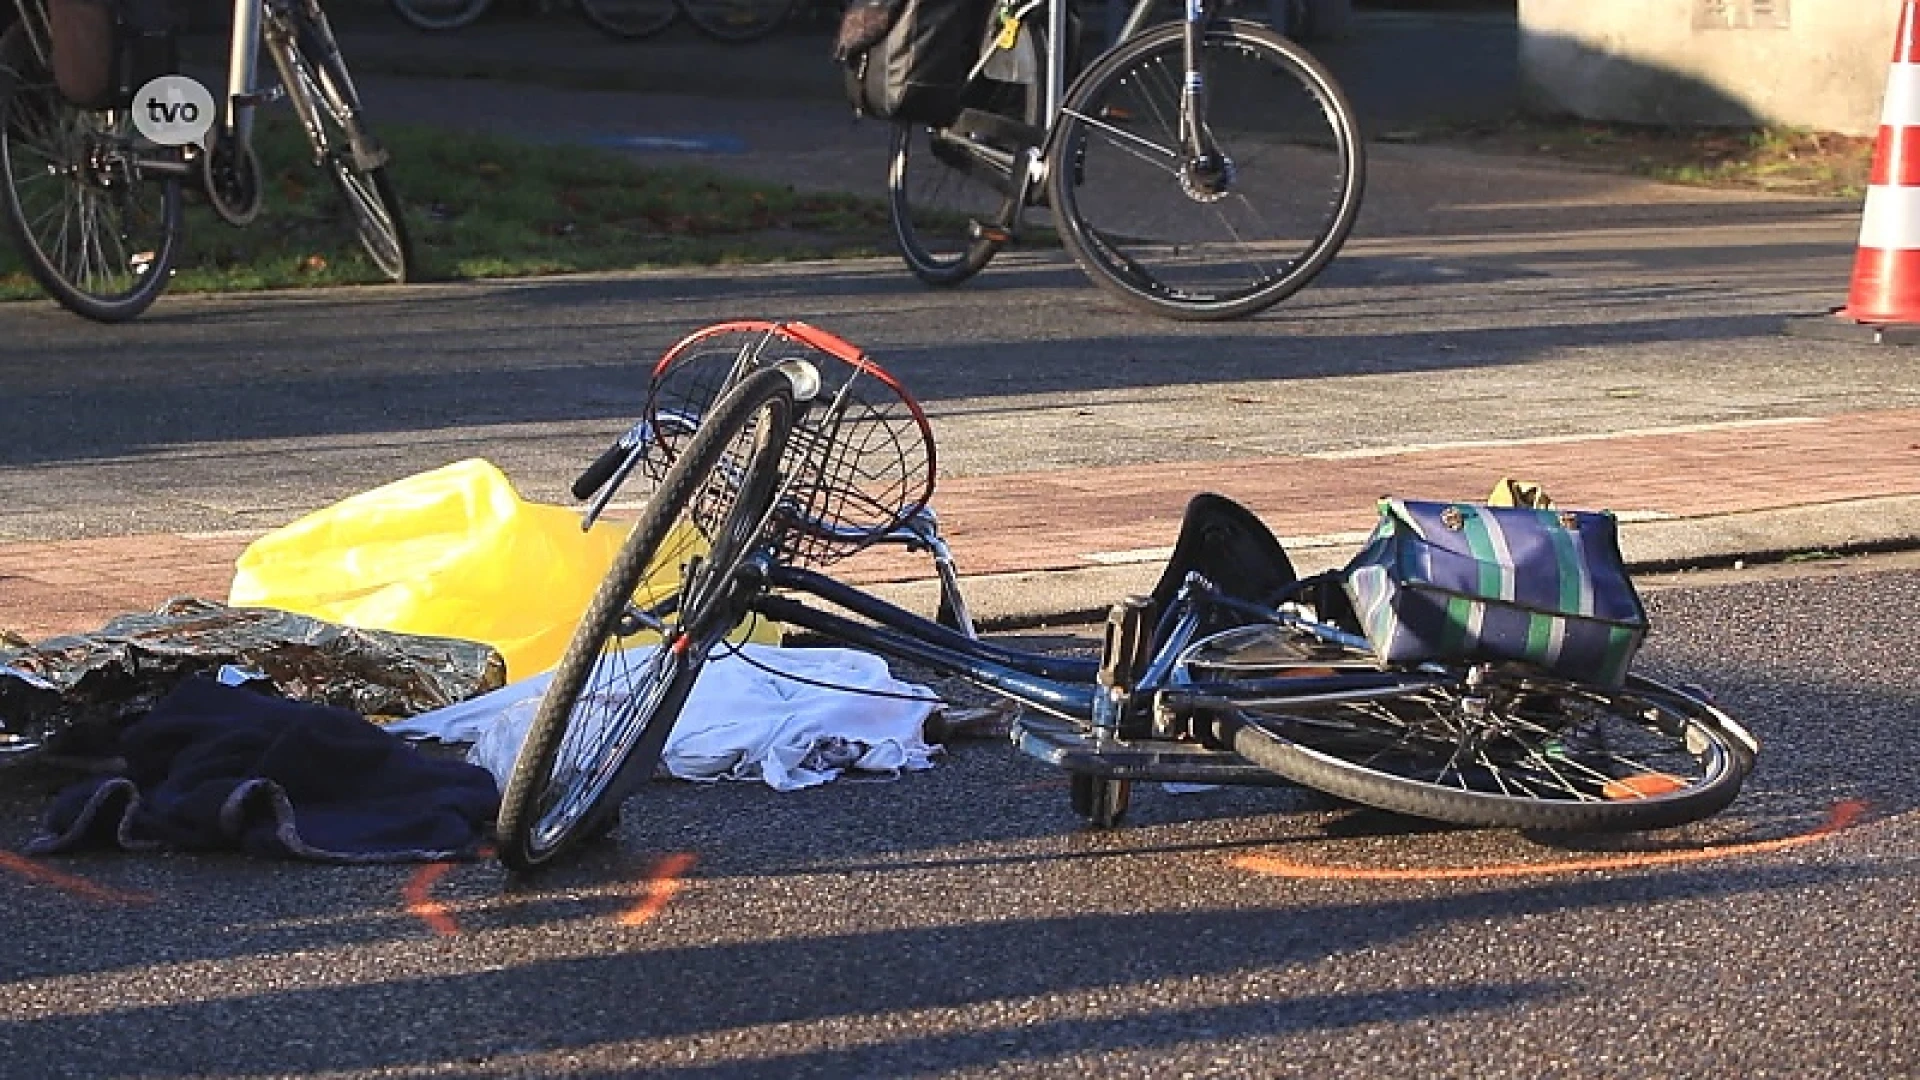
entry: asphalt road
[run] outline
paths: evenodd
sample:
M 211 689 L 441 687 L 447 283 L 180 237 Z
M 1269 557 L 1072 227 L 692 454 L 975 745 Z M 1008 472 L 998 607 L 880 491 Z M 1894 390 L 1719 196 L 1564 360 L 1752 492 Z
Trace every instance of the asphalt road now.
M 614 840 L 520 888 L 491 863 L 345 868 L 222 857 L 108 854 L 0 864 L 0 896 L 11 931 L 0 938 L 0 1074 L 9 1077 L 470 1077 L 1233 1076 L 1546 1078 L 1646 1076 L 1897 1077 L 1920 1070 L 1911 1003 L 1920 980 L 1914 743 L 1920 563 L 1909 556 L 1647 582 L 1657 630 L 1642 657 L 1647 670 L 1711 686 L 1765 743 L 1759 767 L 1739 800 L 1719 818 L 1674 832 L 1606 840 L 1444 829 L 1331 806 L 1295 788 L 1235 788 L 1179 795 L 1143 786 L 1126 828 L 1093 832 L 1069 812 L 1063 776 L 995 741 L 960 745 L 934 769 L 885 783 L 839 783 L 788 795 L 757 786 L 657 783 L 633 800 Z M 17 849 L 54 776 L 13 772 L 0 790 L 0 849 Z

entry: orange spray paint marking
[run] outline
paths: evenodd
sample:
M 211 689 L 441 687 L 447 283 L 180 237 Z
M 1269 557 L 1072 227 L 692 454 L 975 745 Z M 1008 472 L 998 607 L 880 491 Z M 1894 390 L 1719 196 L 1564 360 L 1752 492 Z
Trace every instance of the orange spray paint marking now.
M 1682 789 L 1685 785 L 1679 778 L 1655 773 L 1645 773 L 1607 781 L 1602 787 L 1602 798 L 1625 801 L 1671 793 Z
M 152 895 L 136 891 L 114 889 L 79 877 L 61 872 L 36 861 L 10 852 L 0 851 L 0 866 L 29 879 L 47 884 L 94 901 L 130 904 L 150 903 Z
M 660 859 L 650 871 L 645 886 L 645 895 L 641 901 L 618 917 L 617 922 L 624 926 L 636 926 L 644 923 L 660 912 L 684 884 L 680 877 L 696 862 L 691 853 L 676 853 Z
M 433 885 L 452 868 L 452 863 L 440 862 L 423 867 L 416 873 L 403 890 L 408 912 L 420 918 L 435 932 L 442 935 L 454 935 L 459 928 L 446 906 L 429 895 Z
M 1775 839 L 1696 849 L 1644 853 L 1533 864 L 1510 864 L 1470 867 L 1376 869 L 1372 868 L 1308 865 L 1262 855 L 1241 856 L 1231 860 L 1231 865 L 1260 874 L 1300 879 L 1363 881 L 1428 881 L 1539 876 L 1597 870 L 1637 869 L 1712 860 L 1735 856 L 1773 852 L 1805 845 L 1855 825 L 1866 809 L 1865 802 L 1850 800 L 1836 804 L 1823 824 L 1806 833 Z

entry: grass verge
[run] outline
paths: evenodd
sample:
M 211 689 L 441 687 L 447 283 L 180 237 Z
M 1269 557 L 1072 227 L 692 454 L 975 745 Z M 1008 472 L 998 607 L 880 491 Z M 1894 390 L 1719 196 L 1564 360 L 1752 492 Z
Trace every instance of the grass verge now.
M 392 154 L 393 179 L 405 206 L 421 281 L 877 255 L 890 250 L 885 204 L 876 198 L 797 192 L 695 169 L 645 168 L 611 151 L 571 146 L 560 148 L 403 125 L 382 125 L 381 135 Z M 375 282 L 382 278 L 360 250 L 329 176 L 311 166 L 304 141 L 289 111 L 262 114 L 255 133 L 265 179 L 265 206 L 256 221 L 234 229 L 197 202 L 186 213 L 186 242 L 170 292 L 220 291 Z M 0 298 L 15 299 L 41 295 L 11 244 L 0 245 Z

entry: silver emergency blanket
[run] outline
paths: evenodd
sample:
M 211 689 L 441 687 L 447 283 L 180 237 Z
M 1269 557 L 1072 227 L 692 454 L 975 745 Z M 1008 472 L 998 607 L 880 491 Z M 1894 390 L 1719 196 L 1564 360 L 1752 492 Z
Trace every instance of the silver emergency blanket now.
M 15 648 L 0 640 L 0 755 L 24 752 L 59 742 L 67 752 L 82 754 L 110 739 L 117 728 L 146 713 L 182 679 L 196 673 L 267 681 L 280 697 L 349 709 L 377 722 L 439 709 L 504 685 L 505 665 L 492 646 L 457 639 L 357 629 L 275 609 L 231 607 L 193 597 L 170 599 L 151 614 L 120 615 L 95 632 L 55 637 Z

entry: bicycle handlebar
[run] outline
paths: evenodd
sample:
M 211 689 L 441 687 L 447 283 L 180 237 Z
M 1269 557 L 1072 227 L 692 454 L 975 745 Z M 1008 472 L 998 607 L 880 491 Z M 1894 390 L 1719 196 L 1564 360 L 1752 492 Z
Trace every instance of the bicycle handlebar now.
M 698 418 L 691 414 L 675 411 L 658 411 L 655 415 L 660 422 L 659 429 L 646 417 L 637 421 L 577 476 L 570 489 L 576 499 L 585 501 L 622 471 L 626 462 L 644 452 L 648 443 L 658 441 L 660 431 L 671 430 L 683 437 L 690 435 L 697 429 Z
M 619 467 L 622 461 L 650 439 L 651 425 L 643 418 L 630 427 L 577 476 L 570 489 L 575 499 L 586 500 L 603 487 Z

